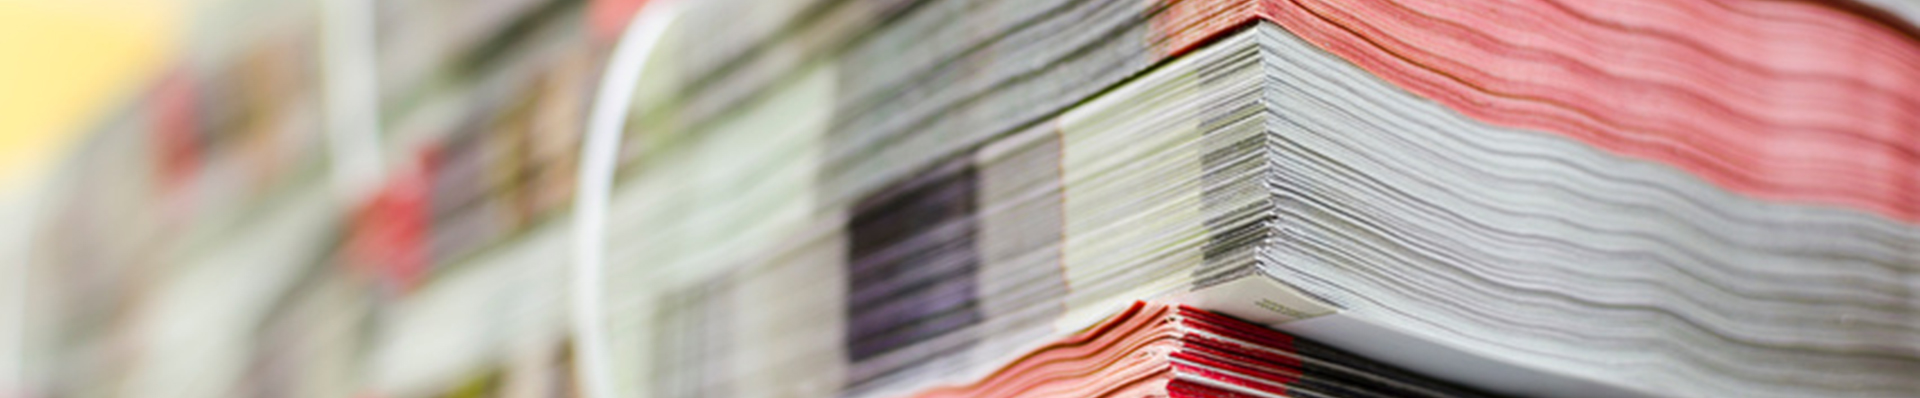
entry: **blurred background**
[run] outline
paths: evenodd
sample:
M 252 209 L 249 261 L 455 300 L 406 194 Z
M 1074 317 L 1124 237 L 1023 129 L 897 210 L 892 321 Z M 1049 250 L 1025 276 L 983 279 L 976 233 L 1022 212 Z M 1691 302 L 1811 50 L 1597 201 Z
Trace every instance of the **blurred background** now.
M 439 370 L 394 372 L 398 381 L 359 380 L 369 321 L 398 308 L 429 277 L 430 266 L 524 233 L 568 200 L 581 108 L 611 37 L 643 2 L 544 0 L 383 2 L 350 0 L 5 0 L 0 5 L 0 194 L 0 338 L 0 397 L 87 396 L 355 396 L 396 388 L 414 395 L 510 389 L 520 396 L 547 396 L 564 388 L 565 345 L 559 306 L 541 305 L 524 310 L 540 319 L 507 321 L 527 328 L 428 352 L 394 353 L 385 367 Z M 408 230 L 431 218 L 418 199 L 433 186 L 450 186 L 490 204 L 480 217 L 437 218 L 481 221 L 462 242 L 430 245 Z M 443 164 L 476 160 L 530 177 L 440 177 Z M 480 294 L 530 295 L 557 303 L 559 285 L 533 283 L 537 290 L 479 288 Z M 534 272 L 557 282 L 561 269 L 541 266 Z
M 43 175 L 74 139 L 82 134 L 94 117 L 106 111 L 116 101 L 131 95 L 141 82 L 157 73 L 178 47 L 190 15 L 204 0 L 61 1 L 49 0 L 7 0 L 0 3 L 0 53 L 6 54 L 7 62 L 0 63 L 0 88 L 0 107 L 7 115 L 0 118 L 0 188 L 12 194 L 30 185 L 35 176 Z
M 193 10 L 201 5 L 199 0 L 66 1 L 56 0 L 0 0 L 0 60 L 0 133 L 0 274 L 9 281 L 0 314 L 0 359 L 0 396 L 27 396 L 24 315 L 25 248 L 33 214 L 33 196 L 44 189 L 44 181 L 96 118 L 135 93 L 176 52 Z

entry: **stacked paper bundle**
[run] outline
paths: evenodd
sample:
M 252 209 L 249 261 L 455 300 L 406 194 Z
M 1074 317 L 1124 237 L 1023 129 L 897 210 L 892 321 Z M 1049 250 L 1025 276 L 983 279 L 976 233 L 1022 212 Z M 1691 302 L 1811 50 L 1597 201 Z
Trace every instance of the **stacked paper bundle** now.
M 1022 356 L 986 379 L 968 385 L 939 387 L 914 396 L 918 398 L 959 397 L 1050 397 L 1054 396 L 1113 397 L 1159 396 L 1172 397 L 1474 397 L 1482 395 L 1431 380 L 1253 324 L 1183 306 L 1136 303 L 1124 311 L 1083 332 L 1051 342 Z
M 1903 18 L 1861 7 L 1807 2 L 1627 2 L 1615 7 L 1530 0 L 1496 7 L 1439 1 L 1341 2 L 1193 1 L 1165 3 L 842 3 L 758 8 L 693 7 L 642 77 L 609 213 L 604 314 L 615 391 L 644 396 L 898 394 L 984 377 L 1023 348 L 1085 327 L 1138 299 L 1179 296 L 1422 372 L 1504 393 L 1633 396 L 1906 396 L 1920 390 L 1920 301 L 1914 301 L 1920 242 L 1911 223 L 1918 143 L 1910 137 L 1917 43 Z M 786 28 L 720 32 L 707 23 L 722 17 L 781 23 Z

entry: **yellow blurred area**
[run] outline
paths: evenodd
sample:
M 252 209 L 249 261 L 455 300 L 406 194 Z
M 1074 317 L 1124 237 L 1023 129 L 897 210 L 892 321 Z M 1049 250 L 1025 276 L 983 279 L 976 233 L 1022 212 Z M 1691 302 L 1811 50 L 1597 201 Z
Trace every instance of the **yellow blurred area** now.
M 194 0 L 0 0 L 0 192 L 16 190 L 38 173 L 46 172 L 109 105 L 115 104 L 166 62 Z

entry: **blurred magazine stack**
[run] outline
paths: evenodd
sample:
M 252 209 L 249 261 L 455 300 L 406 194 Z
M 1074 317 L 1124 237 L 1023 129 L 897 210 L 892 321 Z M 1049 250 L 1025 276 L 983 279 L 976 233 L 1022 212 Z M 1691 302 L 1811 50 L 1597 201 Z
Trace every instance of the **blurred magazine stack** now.
M 47 396 L 575 396 L 602 387 L 615 396 L 921 397 L 976 396 L 1386 397 L 1391 396 L 1915 396 L 1920 386 L 1920 110 L 1920 6 L 1897 1 L 1729 0 L 1513 1 L 1496 4 L 1445 0 L 707 0 L 637 6 L 673 15 L 634 87 L 601 87 L 629 2 L 259 0 L 222 4 L 208 21 L 249 20 L 209 40 L 110 119 L 69 164 L 40 230 L 32 340 L 46 366 L 32 379 Z M 586 148 L 589 110 L 601 89 L 633 94 L 616 147 Z M 574 199 L 588 183 L 611 183 L 602 218 L 574 220 Z M 611 181 L 576 181 L 594 148 L 616 153 Z M 356 129 L 331 118 L 356 105 L 373 111 Z M 600 239 L 600 263 L 575 255 L 581 239 Z M 568 284 L 576 266 L 597 272 L 590 289 Z M 604 237 L 572 234 L 579 221 L 603 225 Z M 363 43 L 328 29 L 369 28 Z M 573 316 L 605 329 L 580 334 Z

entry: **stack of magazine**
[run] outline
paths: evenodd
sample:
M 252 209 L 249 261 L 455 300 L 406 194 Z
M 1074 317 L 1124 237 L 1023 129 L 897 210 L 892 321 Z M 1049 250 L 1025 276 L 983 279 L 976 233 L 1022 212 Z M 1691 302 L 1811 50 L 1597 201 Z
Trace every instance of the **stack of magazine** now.
M 990 376 L 973 383 L 935 388 L 913 395 L 918 398 L 994 396 L 999 397 L 1096 396 L 1229 397 L 1480 397 L 1479 393 L 1441 383 L 1263 327 L 1188 307 L 1139 303 L 1081 333 L 1059 339 L 1027 353 Z
M 22 328 L 23 387 L 0 385 L 33 396 L 565 397 L 597 392 L 619 397 L 1296 396 L 1907 397 L 1920 390 L 1920 175 L 1920 4 L 1905 0 L 1516 0 L 1493 3 L 1453 0 L 503 0 L 233 0 L 210 7 L 190 52 L 100 125 L 55 178 L 31 237 Z M 638 2 L 644 29 L 664 28 L 640 70 L 623 69 L 613 26 Z M 611 142 L 588 131 L 596 105 L 622 123 Z M 638 72 L 633 86 L 611 87 L 601 78 Z
M 1515 395 L 1699 396 L 1906 395 L 1920 388 L 1908 375 L 1920 369 L 1913 276 L 1920 264 L 1920 230 L 1913 229 L 1918 145 L 1911 110 L 1920 44 L 1899 14 L 1823 3 L 1633 1 L 1616 8 L 1533 0 L 1497 8 L 1457 2 L 1176 1 L 1164 3 L 925 1 L 729 7 L 727 2 L 689 7 L 649 61 L 629 117 L 608 218 L 602 314 L 614 391 L 654 396 L 799 395 L 899 396 L 942 385 L 981 383 L 1045 341 L 1084 330 L 1142 298 L 1195 304 L 1441 378 Z M 729 18 L 785 24 L 769 34 L 709 22 Z

